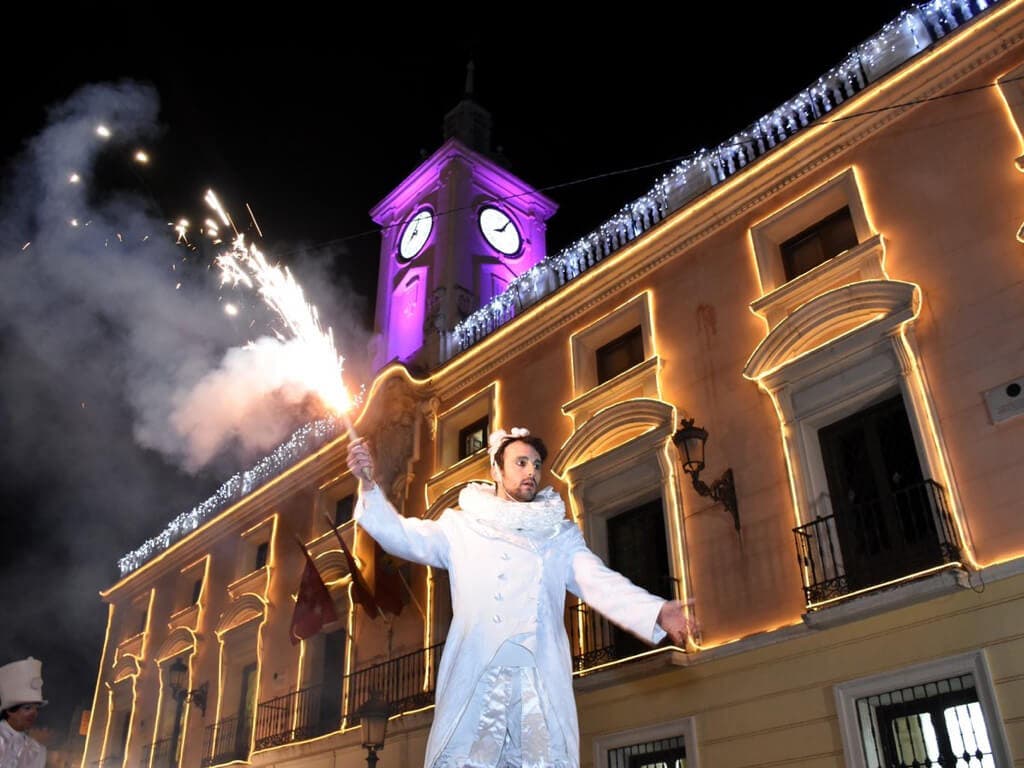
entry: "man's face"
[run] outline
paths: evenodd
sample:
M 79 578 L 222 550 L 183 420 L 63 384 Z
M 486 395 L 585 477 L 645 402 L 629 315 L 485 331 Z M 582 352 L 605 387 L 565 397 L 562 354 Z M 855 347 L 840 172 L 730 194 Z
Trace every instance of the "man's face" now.
M 532 501 L 536 495 L 539 487 L 542 461 L 538 452 L 529 444 L 519 441 L 513 441 L 506 446 L 503 456 L 503 467 L 498 473 L 498 495 L 503 498 L 524 502 Z
M 7 719 L 10 726 L 16 731 L 22 732 L 26 731 L 32 727 L 37 719 L 39 706 L 38 704 L 24 704 L 7 710 Z

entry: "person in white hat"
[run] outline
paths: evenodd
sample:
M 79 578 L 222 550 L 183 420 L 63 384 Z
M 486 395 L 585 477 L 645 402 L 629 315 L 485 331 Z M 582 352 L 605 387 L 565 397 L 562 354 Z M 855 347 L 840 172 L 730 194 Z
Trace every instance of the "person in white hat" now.
M 579 766 L 579 736 L 572 682 L 571 656 L 562 614 L 567 589 L 616 623 L 654 645 L 667 635 L 680 645 L 695 628 L 681 603 L 652 595 L 609 568 L 587 546 L 577 525 L 565 517 L 564 502 L 551 487 L 540 489 L 541 466 L 548 452 L 542 441 L 522 428 L 494 432 L 488 441 L 494 485 L 470 484 L 460 492 L 458 509 L 447 509 L 437 521 L 401 517 L 373 480 L 373 459 L 363 439 L 351 442 L 347 465 L 360 480 L 360 495 L 354 518 L 384 549 L 401 558 L 449 570 L 454 613 L 438 672 L 435 716 L 426 748 L 425 768 L 501 767 L 575 768 Z
M 46 705 L 46 701 L 42 696 L 41 662 L 31 657 L 10 663 L 0 667 L 0 768 L 44 768 L 46 760 L 46 749 L 27 734 L 35 722 L 39 708 Z

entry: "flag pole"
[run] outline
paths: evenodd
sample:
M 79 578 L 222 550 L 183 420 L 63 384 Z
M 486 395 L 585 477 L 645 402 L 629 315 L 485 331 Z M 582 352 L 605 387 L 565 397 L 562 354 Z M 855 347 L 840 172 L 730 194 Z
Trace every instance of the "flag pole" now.
M 347 546 L 344 542 L 339 531 L 331 519 L 330 516 L 324 513 L 324 517 L 328 523 L 331 529 L 338 540 L 343 552 L 347 551 Z M 371 590 L 371 596 L 378 613 L 381 618 L 387 620 L 387 618 L 380 607 L 376 602 L 376 599 Z M 352 575 L 353 581 L 356 575 Z M 369 588 L 368 583 L 366 588 Z M 356 564 L 357 568 L 358 570 L 358 564 Z

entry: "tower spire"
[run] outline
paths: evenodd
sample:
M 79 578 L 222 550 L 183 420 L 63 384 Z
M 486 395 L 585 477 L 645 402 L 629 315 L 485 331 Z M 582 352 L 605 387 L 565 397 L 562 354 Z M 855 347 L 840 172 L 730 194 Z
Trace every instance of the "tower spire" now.
M 460 102 L 445 115 L 443 126 L 443 140 L 455 138 L 469 148 L 486 155 L 491 155 L 491 133 L 492 121 L 491 114 L 473 99 L 475 83 L 475 63 L 471 60 L 467 62 L 465 82 L 465 93 Z

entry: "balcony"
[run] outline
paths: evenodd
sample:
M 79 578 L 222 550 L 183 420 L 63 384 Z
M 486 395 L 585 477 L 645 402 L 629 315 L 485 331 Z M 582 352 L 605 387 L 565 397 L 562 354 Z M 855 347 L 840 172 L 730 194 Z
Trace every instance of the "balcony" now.
M 359 721 L 354 712 L 369 698 L 371 690 L 378 690 L 383 694 L 393 713 L 404 712 L 433 704 L 437 678 L 437 672 L 444 643 L 439 643 L 431 647 L 404 655 L 350 674 L 346 681 L 347 694 L 345 711 L 349 725 Z
M 334 695 L 321 684 L 309 687 L 260 703 L 257 712 L 254 748 L 258 750 L 311 739 L 341 729 L 341 712 L 340 689 L 334 688 Z
M 566 607 L 566 623 L 572 656 L 572 668 L 574 673 L 581 673 L 610 662 L 622 660 L 650 651 L 652 647 L 626 631 L 619 628 L 583 602 L 577 602 Z
M 249 754 L 251 727 L 251 722 L 240 721 L 238 716 L 233 716 L 210 725 L 205 728 L 204 737 L 202 768 L 237 761 L 247 761 Z
M 837 504 L 834 513 L 793 529 L 799 563 L 803 571 L 805 600 L 809 607 L 854 593 L 889 584 L 894 581 L 947 564 L 959 563 L 960 553 L 944 489 L 931 479 L 858 504 Z

